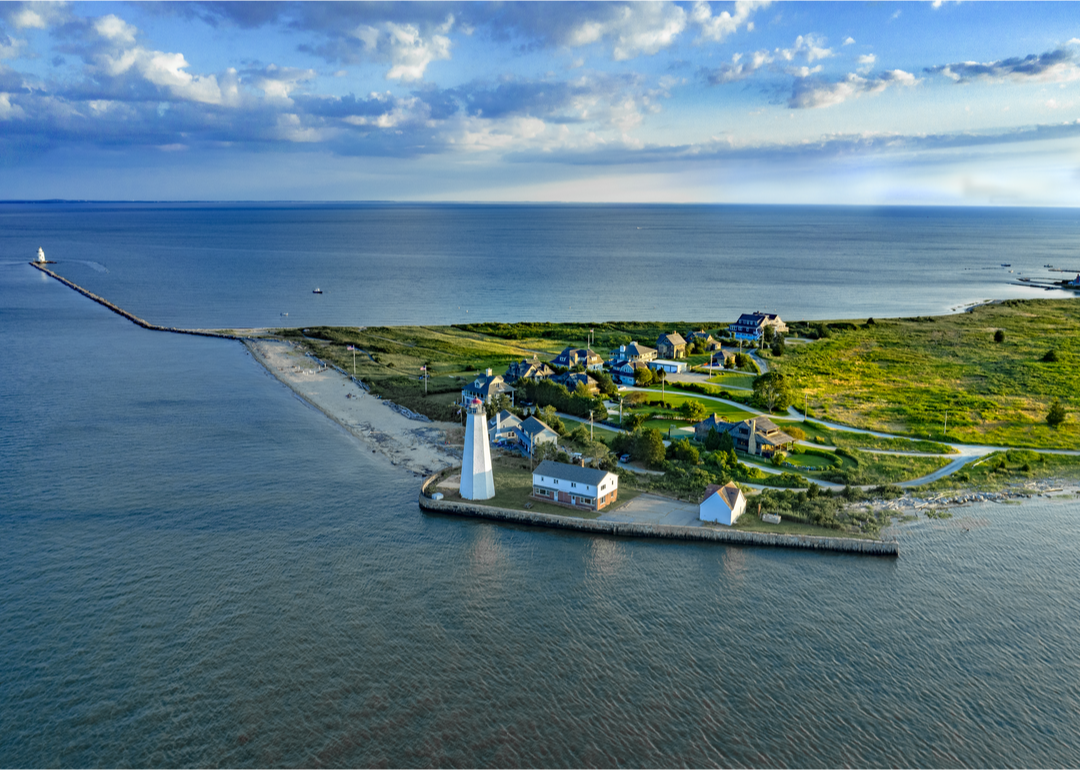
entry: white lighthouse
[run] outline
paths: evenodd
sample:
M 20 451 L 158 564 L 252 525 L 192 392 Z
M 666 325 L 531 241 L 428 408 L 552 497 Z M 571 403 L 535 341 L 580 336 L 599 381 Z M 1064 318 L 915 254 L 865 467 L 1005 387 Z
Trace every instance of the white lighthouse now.
M 461 498 L 472 500 L 485 500 L 494 497 L 494 486 L 486 414 L 482 402 L 478 399 L 473 399 L 467 407 L 467 416 L 460 489 Z
M 39 247 L 36 261 L 40 264 L 46 264 L 47 262 L 43 249 L 43 248 Z

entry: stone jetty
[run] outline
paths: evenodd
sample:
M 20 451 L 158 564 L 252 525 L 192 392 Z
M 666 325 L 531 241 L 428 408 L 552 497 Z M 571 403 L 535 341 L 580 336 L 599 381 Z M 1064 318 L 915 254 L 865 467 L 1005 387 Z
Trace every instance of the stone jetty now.
M 127 311 L 52 271 L 41 264 L 36 262 L 29 263 L 39 270 L 103 306 L 143 328 L 151 330 L 182 334 L 238 340 L 243 340 L 244 336 L 223 332 L 184 329 L 173 327 L 168 327 L 152 324 Z
M 790 548 L 895 557 L 899 555 L 898 543 L 893 541 L 751 532 L 736 530 L 605 521 L 510 509 L 432 498 L 427 490 L 442 474 L 436 474 L 427 478 L 422 486 L 418 501 L 421 511 L 473 517 L 516 524 L 563 529 L 595 534 L 625 537 L 638 537 L 719 543 L 731 545 Z

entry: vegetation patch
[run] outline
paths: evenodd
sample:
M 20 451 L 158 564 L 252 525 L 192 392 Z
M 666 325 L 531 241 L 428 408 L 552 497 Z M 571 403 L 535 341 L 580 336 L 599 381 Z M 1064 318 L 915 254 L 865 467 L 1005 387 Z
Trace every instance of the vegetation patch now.
M 815 344 L 794 346 L 772 365 L 785 375 L 798 407 L 805 392 L 812 414 L 860 427 L 924 438 L 1032 447 L 1077 448 L 1080 444 L 1080 303 L 1070 300 L 1009 301 L 977 307 L 967 313 L 950 316 L 879 320 L 872 324 L 828 323 L 814 328 L 820 338 Z M 1065 416 L 1054 427 L 1046 421 L 1055 400 L 1062 405 L 1054 417 Z

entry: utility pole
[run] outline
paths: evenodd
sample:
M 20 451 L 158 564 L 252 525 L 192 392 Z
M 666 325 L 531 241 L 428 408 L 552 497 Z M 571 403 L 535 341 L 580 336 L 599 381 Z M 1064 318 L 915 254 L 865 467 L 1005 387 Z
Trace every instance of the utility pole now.
M 803 421 L 805 422 L 807 417 L 808 411 L 808 394 L 804 390 L 804 417 Z
M 624 396 L 620 394 L 619 399 L 619 420 L 620 428 L 622 427 L 623 419 L 623 400 Z
M 947 423 L 948 411 L 946 411 L 945 414 L 944 422 L 943 435 L 947 437 Z
M 590 422 L 590 442 L 593 442 L 593 410 L 589 410 Z

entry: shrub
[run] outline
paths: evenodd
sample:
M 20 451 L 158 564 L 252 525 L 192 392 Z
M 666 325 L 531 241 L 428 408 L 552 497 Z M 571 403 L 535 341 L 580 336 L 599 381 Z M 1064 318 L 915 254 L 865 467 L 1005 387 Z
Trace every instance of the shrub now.
M 1051 406 L 1046 418 L 1047 424 L 1051 427 L 1056 428 L 1065 421 L 1067 414 L 1063 405 L 1059 400 L 1055 400 Z
M 798 441 L 802 441 L 806 439 L 806 432 L 799 427 L 791 426 L 785 428 L 783 431 Z
M 1050 362 L 1048 363 L 1058 362 L 1059 360 L 1056 350 L 1051 349 L 1040 359 L 1044 362 Z
M 1000 329 L 995 332 L 994 337 L 994 341 L 997 343 L 1003 343 L 1005 340 L 1005 334 L 1003 330 Z

